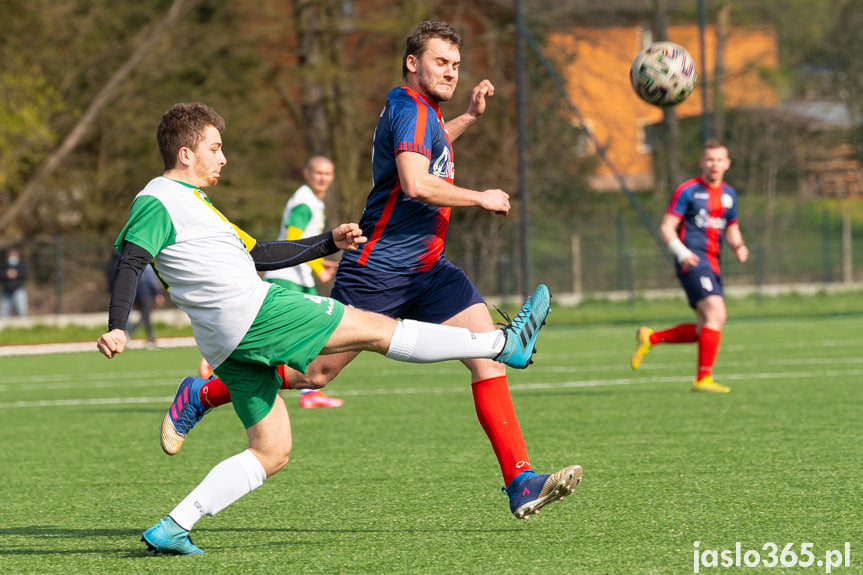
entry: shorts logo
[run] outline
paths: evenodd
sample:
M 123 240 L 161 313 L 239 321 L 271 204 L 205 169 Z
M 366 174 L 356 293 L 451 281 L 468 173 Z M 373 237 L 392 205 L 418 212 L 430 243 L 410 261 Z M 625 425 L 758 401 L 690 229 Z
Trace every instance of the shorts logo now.
M 699 279 L 702 288 L 707 292 L 713 292 L 714 288 L 713 283 L 710 277 L 706 276 L 701 276 Z
M 327 297 L 318 296 L 316 295 L 304 294 L 305 298 L 315 303 L 320 304 L 326 302 L 327 306 L 326 315 L 332 315 L 334 309 L 335 301 L 334 299 Z

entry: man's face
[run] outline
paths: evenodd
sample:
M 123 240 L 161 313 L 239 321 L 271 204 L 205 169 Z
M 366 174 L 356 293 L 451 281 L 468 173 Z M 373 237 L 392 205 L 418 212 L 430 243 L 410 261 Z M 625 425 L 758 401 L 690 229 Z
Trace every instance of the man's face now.
M 438 38 L 432 38 L 428 42 L 426 50 L 419 59 L 409 55 L 406 62 L 408 73 L 408 84 L 419 92 L 437 102 L 443 102 L 451 99 L 455 90 L 458 80 L 460 59 L 460 51 L 456 45 L 448 41 Z
M 307 184 L 319 198 L 324 195 L 332 183 L 335 176 L 333 163 L 323 160 L 314 160 L 304 170 L 304 177 Z
M 221 169 L 226 163 L 226 158 L 222 150 L 222 141 L 220 133 L 215 127 L 209 126 L 205 129 L 204 138 L 190 155 L 193 160 L 192 168 L 197 181 L 188 183 L 201 187 L 215 186 L 218 181 Z
M 704 150 L 700 163 L 702 178 L 710 185 L 715 186 L 722 182 L 725 173 L 730 167 L 730 161 L 727 148 L 722 147 L 718 148 L 709 148 Z

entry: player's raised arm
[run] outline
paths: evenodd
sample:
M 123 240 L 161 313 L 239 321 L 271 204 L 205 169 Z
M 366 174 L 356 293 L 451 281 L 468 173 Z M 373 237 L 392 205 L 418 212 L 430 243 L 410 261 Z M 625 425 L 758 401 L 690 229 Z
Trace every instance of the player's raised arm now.
M 445 128 L 449 135 L 451 142 L 455 140 L 472 124 L 484 113 L 487 105 L 485 98 L 494 95 L 494 86 L 489 80 L 485 79 L 478 83 L 473 89 L 469 106 L 467 111 L 463 114 L 447 122 Z

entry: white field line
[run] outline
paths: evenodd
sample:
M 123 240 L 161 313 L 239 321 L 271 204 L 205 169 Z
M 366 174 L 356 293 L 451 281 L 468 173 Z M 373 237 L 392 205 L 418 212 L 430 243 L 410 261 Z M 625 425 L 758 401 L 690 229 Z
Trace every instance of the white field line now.
M 47 344 L 13 345 L 0 346 L 0 357 L 7 356 L 40 355 L 58 353 L 97 352 L 96 341 L 76 342 Z M 159 338 L 158 347 L 165 348 L 195 347 L 194 337 L 178 337 L 176 338 Z M 126 349 L 141 349 L 147 346 L 140 340 L 132 340 Z
M 660 377 L 637 377 L 557 382 L 543 382 L 524 384 L 510 384 L 512 391 L 535 391 L 628 385 L 641 385 L 653 383 L 672 383 L 689 382 L 691 378 L 682 376 L 664 376 Z M 145 404 L 155 403 L 167 406 L 174 396 L 160 397 L 124 397 L 76 399 L 0 402 L 0 409 L 60 407 L 70 407 L 100 405 Z M 856 377 L 863 375 L 863 369 L 833 369 L 804 372 L 798 371 L 751 374 L 723 374 L 723 381 L 742 381 L 796 379 L 814 379 Z M 412 395 L 424 395 L 461 392 L 467 392 L 469 388 L 464 385 L 456 385 L 449 387 L 422 387 L 400 388 L 358 389 L 340 389 L 338 396 L 370 396 L 391 394 Z
M 183 377 L 194 374 L 192 369 L 185 372 L 176 370 L 160 372 L 153 371 L 141 372 L 109 372 L 91 375 L 77 384 L 68 380 L 69 376 L 63 373 L 33 376 L 0 376 L 0 393 L 15 390 L 26 390 L 37 386 L 39 391 L 67 390 L 80 386 L 89 389 L 100 389 L 142 387 L 153 387 L 164 382 L 179 382 Z M 863 364 L 863 357 L 845 357 L 840 358 L 813 357 L 809 358 L 781 358 L 765 360 L 725 361 L 720 364 L 724 372 L 729 369 L 757 366 L 804 366 L 835 365 L 838 361 L 843 365 L 856 365 Z M 622 363 L 614 366 L 602 365 L 573 367 L 535 365 L 530 368 L 532 374 L 575 373 L 607 372 L 615 368 L 630 374 L 630 367 Z M 466 375 L 466 371 L 460 366 L 450 368 L 417 366 L 412 367 L 414 375 L 456 376 Z M 402 375 L 404 371 L 369 367 L 355 368 L 350 375 L 346 374 L 340 380 L 363 380 L 365 372 L 372 372 L 374 377 Z M 644 363 L 639 373 L 651 372 L 680 368 L 680 362 Z M 736 376 L 723 374 L 722 379 L 734 378 Z M 639 376 L 638 381 L 649 381 Z
M 14 345 L 0 346 L 0 357 L 8 356 L 37 355 L 64 353 L 96 352 L 96 343 L 90 341 L 49 344 Z M 849 347 L 858 349 L 863 344 L 863 340 L 844 340 L 826 340 L 814 342 L 808 341 L 790 341 L 783 344 L 782 349 L 842 348 Z M 160 348 L 176 348 L 195 347 L 194 337 L 178 337 L 176 338 L 162 338 L 157 341 Z M 728 352 L 752 350 L 764 348 L 776 349 L 774 344 L 754 345 L 723 345 L 721 349 Z M 620 351 L 615 349 L 590 355 L 594 356 L 620 356 Z M 141 349 L 146 346 L 141 340 L 134 340 L 129 343 L 128 349 Z M 677 350 L 690 349 L 688 345 L 668 345 L 663 347 Z M 551 358 L 561 354 L 545 354 Z M 544 354 L 540 353 L 539 358 Z

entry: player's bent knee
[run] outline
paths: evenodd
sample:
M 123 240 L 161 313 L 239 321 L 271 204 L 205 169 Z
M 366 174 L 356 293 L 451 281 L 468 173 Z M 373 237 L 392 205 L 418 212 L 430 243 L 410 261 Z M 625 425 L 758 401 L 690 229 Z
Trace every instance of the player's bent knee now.
M 268 449 L 263 451 L 251 449 L 260 462 L 266 473 L 267 477 L 270 477 L 285 467 L 289 461 L 290 449 L 289 447 L 286 449 Z

